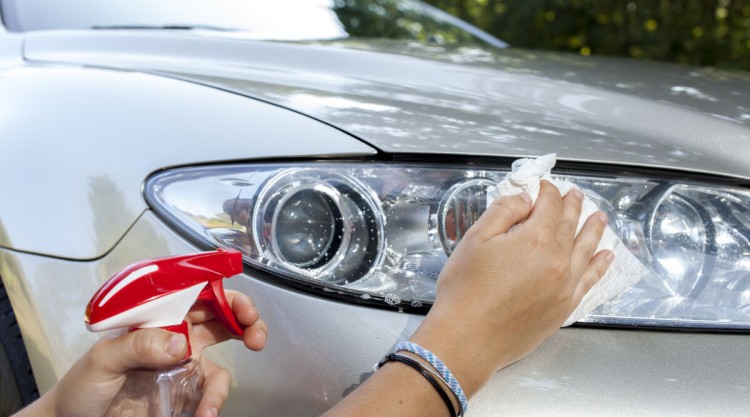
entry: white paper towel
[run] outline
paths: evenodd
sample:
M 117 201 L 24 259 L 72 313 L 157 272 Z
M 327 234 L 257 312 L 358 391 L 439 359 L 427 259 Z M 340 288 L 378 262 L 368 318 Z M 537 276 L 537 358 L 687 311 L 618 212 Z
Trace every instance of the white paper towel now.
M 567 320 L 563 323 L 563 327 L 571 325 L 598 307 L 616 296 L 634 284 L 649 272 L 646 268 L 625 246 L 611 227 L 607 226 L 597 250 L 609 249 L 615 253 L 615 259 L 605 275 L 596 283 Z M 572 189 L 579 188 L 574 184 L 567 181 L 559 181 L 551 178 L 550 172 L 556 161 L 556 154 L 548 154 L 535 159 L 519 159 L 512 164 L 512 172 L 508 174 L 504 180 L 488 191 L 488 204 L 497 198 L 507 195 L 513 195 L 525 192 L 531 196 L 533 203 L 537 200 L 541 179 L 549 181 L 557 187 L 563 196 Z M 586 219 L 593 213 L 598 210 L 598 206 L 589 198 L 585 196 L 576 234 L 577 235 Z

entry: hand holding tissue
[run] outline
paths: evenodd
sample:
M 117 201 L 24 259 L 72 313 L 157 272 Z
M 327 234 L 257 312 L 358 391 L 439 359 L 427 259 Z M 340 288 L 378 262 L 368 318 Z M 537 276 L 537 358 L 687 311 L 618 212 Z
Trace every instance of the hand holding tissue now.
M 568 326 L 579 320 L 598 307 L 618 295 L 638 281 L 649 272 L 646 268 L 626 247 L 612 228 L 607 225 L 596 252 L 606 249 L 613 251 L 615 259 L 607 272 L 590 290 L 562 326 Z M 564 197 L 570 190 L 579 188 L 574 184 L 568 181 L 552 179 L 550 173 L 556 162 L 556 154 L 548 154 L 535 159 L 519 159 L 513 163 L 511 171 L 506 178 L 488 191 L 488 204 L 494 200 L 503 196 L 517 194 L 524 192 L 531 196 L 532 202 L 536 202 L 539 191 L 541 180 L 546 180 L 556 186 Z M 598 210 L 597 204 L 588 197 L 584 197 L 583 204 L 576 234 L 577 235 L 586 219 L 592 214 Z

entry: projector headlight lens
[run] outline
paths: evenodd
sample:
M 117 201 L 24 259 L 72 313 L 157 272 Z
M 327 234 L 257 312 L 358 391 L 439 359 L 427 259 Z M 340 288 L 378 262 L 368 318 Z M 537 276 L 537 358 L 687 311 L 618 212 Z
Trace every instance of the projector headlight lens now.
M 363 278 L 370 273 L 381 260 L 384 251 L 383 216 L 378 198 L 356 179 L 323 170 L 290 168 L 279 172 L 267 179 L 253 198 L 255 202 L 248 216 L 254 219 L 255 225 L 250 236 L 255 248 L 270 265 L 300 275 L 340 285 Z

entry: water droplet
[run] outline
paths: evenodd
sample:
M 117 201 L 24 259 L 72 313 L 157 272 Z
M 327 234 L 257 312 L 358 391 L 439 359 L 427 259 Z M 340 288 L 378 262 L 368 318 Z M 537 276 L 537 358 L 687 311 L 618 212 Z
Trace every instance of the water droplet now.
M 393 293 L 389 293 L 385 295 L 384 300 L 387 304 L 392 305 L 397 305 L 401 303 L 401 300 L 399 296 Z

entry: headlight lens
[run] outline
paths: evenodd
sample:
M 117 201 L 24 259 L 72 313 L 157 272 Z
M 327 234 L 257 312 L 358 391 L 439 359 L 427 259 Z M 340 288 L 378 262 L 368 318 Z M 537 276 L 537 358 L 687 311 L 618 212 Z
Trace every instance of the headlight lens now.
M 305 164 L 266 164 L 179 169 L 160 173 L 150 179 L 145 190 L 150 205 L 169 222 L 207 244 L 241 249 L 248 264 L 271 273 L 280 281 L 299 284 L 361 302 L 393 305 L 399 308 L 423 308 L 433 302 L 436 280 L 445 262 L 466 231 L 486 209 L 486 190 L 502 179 L 508 171 L 440 165 L 360 163 L 313 163 Z M 742 188 L 640 178 L 623 178 L 570 175 L 558 177 L 577 183 L 610 217 L 612 225 L 628 247 L 652 272 L 630 289 L 585 317 L 582 321 L 601 324 L 732 329 L 750 329 L 750 192 Z
M 321 280 L 338 285 L 345 285 L 366 275 L 379 263 L 384 251 L 383 214 L 376 195 L 354 178 L 323 170 L 290 168 L 280 171 L 267 179 L 254 197 L 253 211 L 244 214 L 255 223 L 249 235 L 261 259 L 267 260 L 268 264 L 308 278 Z

